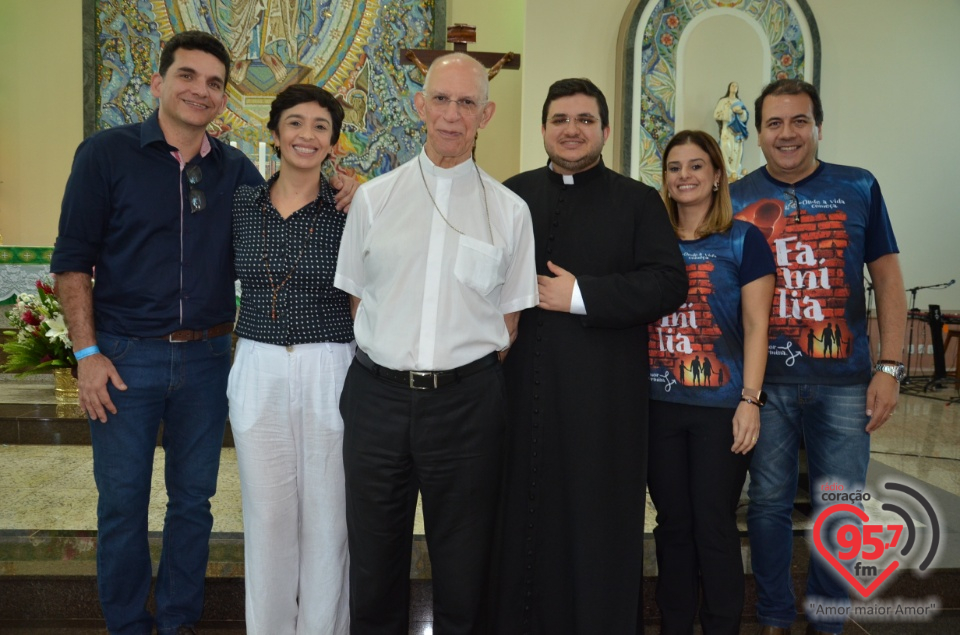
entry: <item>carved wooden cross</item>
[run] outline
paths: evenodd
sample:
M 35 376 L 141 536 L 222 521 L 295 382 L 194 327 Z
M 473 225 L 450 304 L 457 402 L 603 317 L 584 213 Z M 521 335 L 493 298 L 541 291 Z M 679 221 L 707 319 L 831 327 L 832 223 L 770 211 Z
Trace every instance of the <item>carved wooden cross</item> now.
M 505 54 L 467 51 L 467 43 L 476 43 L 476 26 L 457 23 L 447 28 L 447 42 L 454 44 L 454 52 L 461 52 L 471 56 L 488 69 L 488 78 L 493 79 L 502 68 L 513 69 L 520 69 L 520 55 L 509 52 Z M 436 59 L 451 52 L 444 49 L 403 49 L 404 65 L 415 65 L 425 76 L 431 63 Z

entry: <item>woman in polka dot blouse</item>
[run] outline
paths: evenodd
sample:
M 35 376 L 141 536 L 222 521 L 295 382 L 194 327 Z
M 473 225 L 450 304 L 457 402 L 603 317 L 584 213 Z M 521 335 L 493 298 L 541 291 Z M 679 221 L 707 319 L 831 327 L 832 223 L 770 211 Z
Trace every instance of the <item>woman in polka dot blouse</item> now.
M 332 286 L 345 215 L 335 209 L 334 191 L 321 173 L 321 166 L 338 139 L 344 114 L 341 106 L 330 94 L 314 85 L 292 85 L 280 93 L 272 104 L 268 125 L 280 164 L 279 172 L 262 186 L 238 188 L 233 203 L 234 264 L 242 287 L 236 356 L 229 380 L 230 417 L 240 473 L 245 534 L 246 625 L 248 634 L 348 633 L 348 557 L 342 454 L 343 423 L 338 410 L 339 397 L 355 346 L 347 294 Z

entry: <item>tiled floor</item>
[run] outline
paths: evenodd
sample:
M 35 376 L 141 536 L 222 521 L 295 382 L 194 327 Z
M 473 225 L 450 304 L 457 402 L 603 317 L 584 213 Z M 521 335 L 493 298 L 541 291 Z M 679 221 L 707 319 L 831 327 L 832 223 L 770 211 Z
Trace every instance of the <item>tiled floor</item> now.
M 54 567 L 65 573 L 88 575 L 94 566 L 92 532 L 95 528 L 96 493 L 92 476 L 90 447 L 82 445 L 0 445 L 0 536 L 23 535 L 27 540 L 55 542 L 72 555 L 69 562 L 55 560 L 34 564 L 0 555 L 0 575 L 41 573 Z M 869 492 L 882 492 L 882 482 L 892 480 L 913 486 L 931 499 L 945 537 L 934 568 L 960 569 L 960 551 L 952 546 L 960 536 L 960 404 L 905 393 L 893 419 L 873 436 Z M 242 533 L 239 480 L 234 449 L 223 448 L 218 492 L 213 501 L 215 537 L 238 544 Z M 960 632 L 960 616 L 949 610 L 933 624 L 918 625 L 882 623 L 849 624 L 846 632 L 878 634 L 924 632 L 939 633 Z M 0 403 L 50 403 L 53 395 L 46 379 L 29 382 L 0 381 Z M 160 531 L 165 503 L 162 478 L 164 453 L 159 448 L 155 456 L 153 495 L 149 520 L 150 531 Z M 243 565 L 225 548 L 220 567 L 234 572 Z M 880 513 L 879 502 L 866 506 L 872 522 L 876 522 Z M 653 529 L 655 512 L 648 500 L 647 532 Z M 805 529 L 810 521 L 797 512 L 796 528 Z M 644 564 L 648 575 L 656 574 L 652 557 Z M 417 626 L 422 633 L 432 632 L 428 622 Z M 42 631 L 77 634 L 97 630 Z M 952 389 L 939 392 L 938 396 L 956 396 Z M 755 632 L 755 625 L 745 624 L 743 632 Z M 419 514 L 415 533 L 423 535 Z M 655 624 L 648 632 L 657 633 Z

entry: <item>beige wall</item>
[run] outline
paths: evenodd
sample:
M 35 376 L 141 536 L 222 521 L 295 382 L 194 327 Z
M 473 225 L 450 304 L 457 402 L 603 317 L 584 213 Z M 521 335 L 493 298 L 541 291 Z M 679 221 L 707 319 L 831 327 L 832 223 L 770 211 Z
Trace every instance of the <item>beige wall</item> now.
M 0 151 L 0 231 L 6 244 L 52 245 L 55 238 L 63 189 L 70 169 L 74 150 L 82 139 L 81 1 L 75 0 L 45 0 L 41 2 L 0 1 Z
M 546 162 L 541 133 L 541 117 L 543 101 L 549 86 L 558 79 L 573 77 L 586 77 L 594 81 L 607 97 L 610 112 L 611 126 L 616 119 L 616 105 L 615 77 L 617 54 L 616 47 L 621 21 L 628 3 L 627 0 L 594 0 L 586 3 L 581 0 L 526 0 L 526 20 L 524 33 L 522 103 L 522 122 L 520 164 L 522 171 L 542 166 Z M 612 167 L 612 147 L 609 143 L 604 151 L 604 161 Z
M 820 154 L 822 159 L 870 168 L 880 182 L 898 239 L 907 288 L 960 278 L 960 214 L 957 210 L 957 189 L 960 173 L 957 151 L 960 146 L 960 127 L 954 120 L 960 98 L 960 74 L 957 70 L 960 42 L 955 33 L 960 23 L 960 2 L 902 2 L 898 0 L 808 0 L 818 22 L 822 43 L 821 90 L 825 114 Z M 919 291 L 917 306 L 925 308 L 929 302 L 960 311 L 960 286 L 955 285 L 944 291 Z

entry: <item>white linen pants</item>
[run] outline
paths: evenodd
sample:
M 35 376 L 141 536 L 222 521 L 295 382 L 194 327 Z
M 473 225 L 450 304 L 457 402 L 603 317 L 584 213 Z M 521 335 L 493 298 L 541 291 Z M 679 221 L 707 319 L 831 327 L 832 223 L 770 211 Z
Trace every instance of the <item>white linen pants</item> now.
M 354 354 L 355 344 L 319 343 L 285 347 L 240 338 L 228 384 L 230 421 L 236 448 L 241 485 L 245 546 L 246 628 L 250 635 L 347 635 L 349 630 L 348 555 L 342 451 L 343 425 L 338 406 L 344 380 Z

